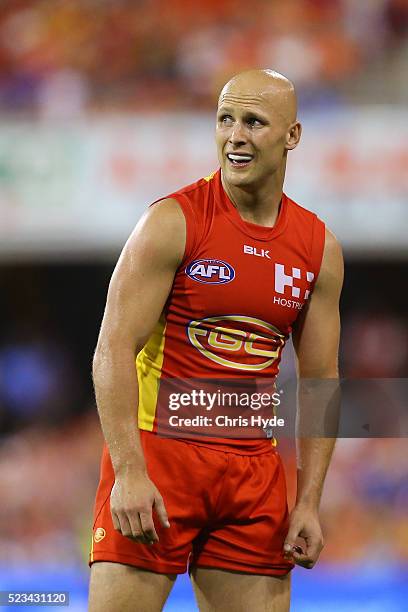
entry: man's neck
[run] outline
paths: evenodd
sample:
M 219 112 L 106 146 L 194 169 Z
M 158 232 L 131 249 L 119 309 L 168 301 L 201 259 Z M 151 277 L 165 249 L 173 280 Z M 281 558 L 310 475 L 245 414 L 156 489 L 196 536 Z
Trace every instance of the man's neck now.
M 268 227 L 272 227 L 275 225 L 279 212 L 280 205 L 282 197 L 284 174 L 284 167 L 282 172 L 274 173 L 269 181 L 258 189 L 248 189 L 228 184 L 221 172 L 221 177 L 223 188 L 230 199 L 237 209 L 241 217 L 246 221 L 256 224 Z

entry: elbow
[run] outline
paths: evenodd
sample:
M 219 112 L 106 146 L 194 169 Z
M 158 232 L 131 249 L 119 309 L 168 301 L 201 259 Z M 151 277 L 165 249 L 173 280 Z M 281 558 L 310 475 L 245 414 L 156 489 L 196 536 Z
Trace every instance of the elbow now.
M 92 374 L 94 382 L 104 372 L 112 368 L 112 366 L 117 360 L 120 353 L 120 342 L 116 341 L 105 334 L 100 333 L 92 362 Z
M 139 351 L 142 347 L 138 348 L 138 344 L 127 342 L 122 339 L 109 338 L 100 336 L 94 353 L 92 365 L 92 373 L 94 385 L 102 378 L 102 379 L 114 371 L 132 366 L 135 362 L 136 357 Z
M 99 341 L 95 350 L 92 362 L 92 377 L 95 388 L 101 372 L 103 368 L 103 364 L 106 363 L 106 356 L 103 350 L 100 346 Z

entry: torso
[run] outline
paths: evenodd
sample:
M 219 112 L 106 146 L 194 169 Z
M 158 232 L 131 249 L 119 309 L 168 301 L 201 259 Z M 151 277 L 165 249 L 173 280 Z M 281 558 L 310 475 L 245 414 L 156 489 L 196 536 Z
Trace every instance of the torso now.
M 157 401 L 159 382 L 169 378 L 186 379 L 222 379 L 241 378 L 274 379 L 278 373 L 282 350 L 296 320 L 310 296 L 319 272 L 324 246 L 325 225 L 313 214 L 283 195 L 277 220 L 273 228 L 260 226 L 244 221 L 224 191 L 219 171 L 169 196 L 177 200 L 184 213 L 186 224 L 186 246 L 183 260 L 176 273 L 172 289 L 161 318 L 148 342 L 137 358 L 139 385 L 139 428 L 151 431 L 157 431 Z M 226 444 L 234 445 L 234 440 L 226 440 Z

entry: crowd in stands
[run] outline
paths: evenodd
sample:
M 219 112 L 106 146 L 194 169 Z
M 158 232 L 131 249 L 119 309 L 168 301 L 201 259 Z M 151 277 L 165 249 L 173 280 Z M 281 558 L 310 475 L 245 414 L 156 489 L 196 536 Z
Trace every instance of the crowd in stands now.
M 37 118 L 64 119 L 88 113 L 211 110 L 221 85 L 234 73 L 251 66 L 273 67 L 295 80 L 303 107 L 328 107 L 350 103 L 382 102 L 399 104 L 407 99 L 408 31 L 408 2 L 404 0 L 251 0 L 170 0 L 7 0 L 0 2 L 0 116 L 16 113 Z M 90 364 L 107 283 L 93 289 L 94 269 L 79 286 L 82 302 L 76 301 L 70 288 L 79 273 L 75 269 L 69 282 L 57 286 L 58 270 L 51 280 L 39 277 L 33 282 L 30 268 L 23 283 L 12 268 L 1 276 L 0 329 L 0 549 L 0 564 L 86 562 L 102 438 L 92 395 Z M 408 471 L 406 465 L 406 439 L 341 439 L 327 482 L 321 513 L 327 540 L 322 560 L 373 563 L 408 562 Z M 358 308 L 360 295 L 356 284 L 343 318 L 341 369 L 343 377 L 402 378 L 408 367 L 408 330 L 402 307 Z M 296 470 L 293 450 L 281 445 L 288 476 L 289 497 L 293 503 Z M 399 286 L 403 273 L 396 272 L 393 287 Z
M 408 3 L 404 0 L 372 0 L 368 3 L 348 0 L 254 0 L 249 3 L 241 0 L 82 0 L 15 0 L 0 3 L 0 112 L 20 112 L 49 117 L 71 117 L 86 111 L 112 111 L 212 109 L 221 85 L 234 73 L 252 66 L 272 67 L 286 74 L 296 82 L 302 106 L 327 106 L 351 102 L 379 102 L 402 103 L 407 94 L 407 80 L 401 77 L 408 63 Z

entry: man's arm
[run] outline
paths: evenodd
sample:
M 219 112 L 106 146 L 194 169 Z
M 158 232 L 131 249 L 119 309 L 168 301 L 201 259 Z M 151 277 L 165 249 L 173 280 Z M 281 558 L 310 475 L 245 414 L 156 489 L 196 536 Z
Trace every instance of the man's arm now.
M 307 568 L 313 568 L 323 547 L 323 541 L 318 512 L 324 481 L 335 443 L 335 437 L 325 438 L 314 432 L 324 432 L 327 419 L 335 422 L 339 401 L 338 370 L 338 353 L 340 330 L 339 301 L 343 280 L 343 259 L 340 245 L 332 233 L 326 229 L 326 239 L 321 269 L 309 303 L 298 321 L 293 333 L 293 341 L 296 355 L 298 379 L 297 460 L 297 495 L 295 507 L 291 514 L 289 531 L 284 546 L 285 553 L 296 563 Z M 302 553 L 293 550 L 297 537 L 304 538 L 307 549 Z
M 163 526 L 169 526 L 166 512 L 161 495 L 148 477 L 137 424 L 138 386 L 135 358 L 150 336 L 160 316 L 172 286 L 175 273 L 182 259 L 185 245 L 185 223 L 183 214 L 176 200 L 168 199 L 150 208 L 139 222 L 125 245 L 111 279 L 106 306 L 93 363 L 93 376 L 98 410 L 104 436 L 108 446 L 115 474 L 115 482 L 111 496 L 111 509 L 114 527 L 125 536 L 136 538 L 140 542 L 152 542 L 158 540 L 152 517 L 153 506 Z

